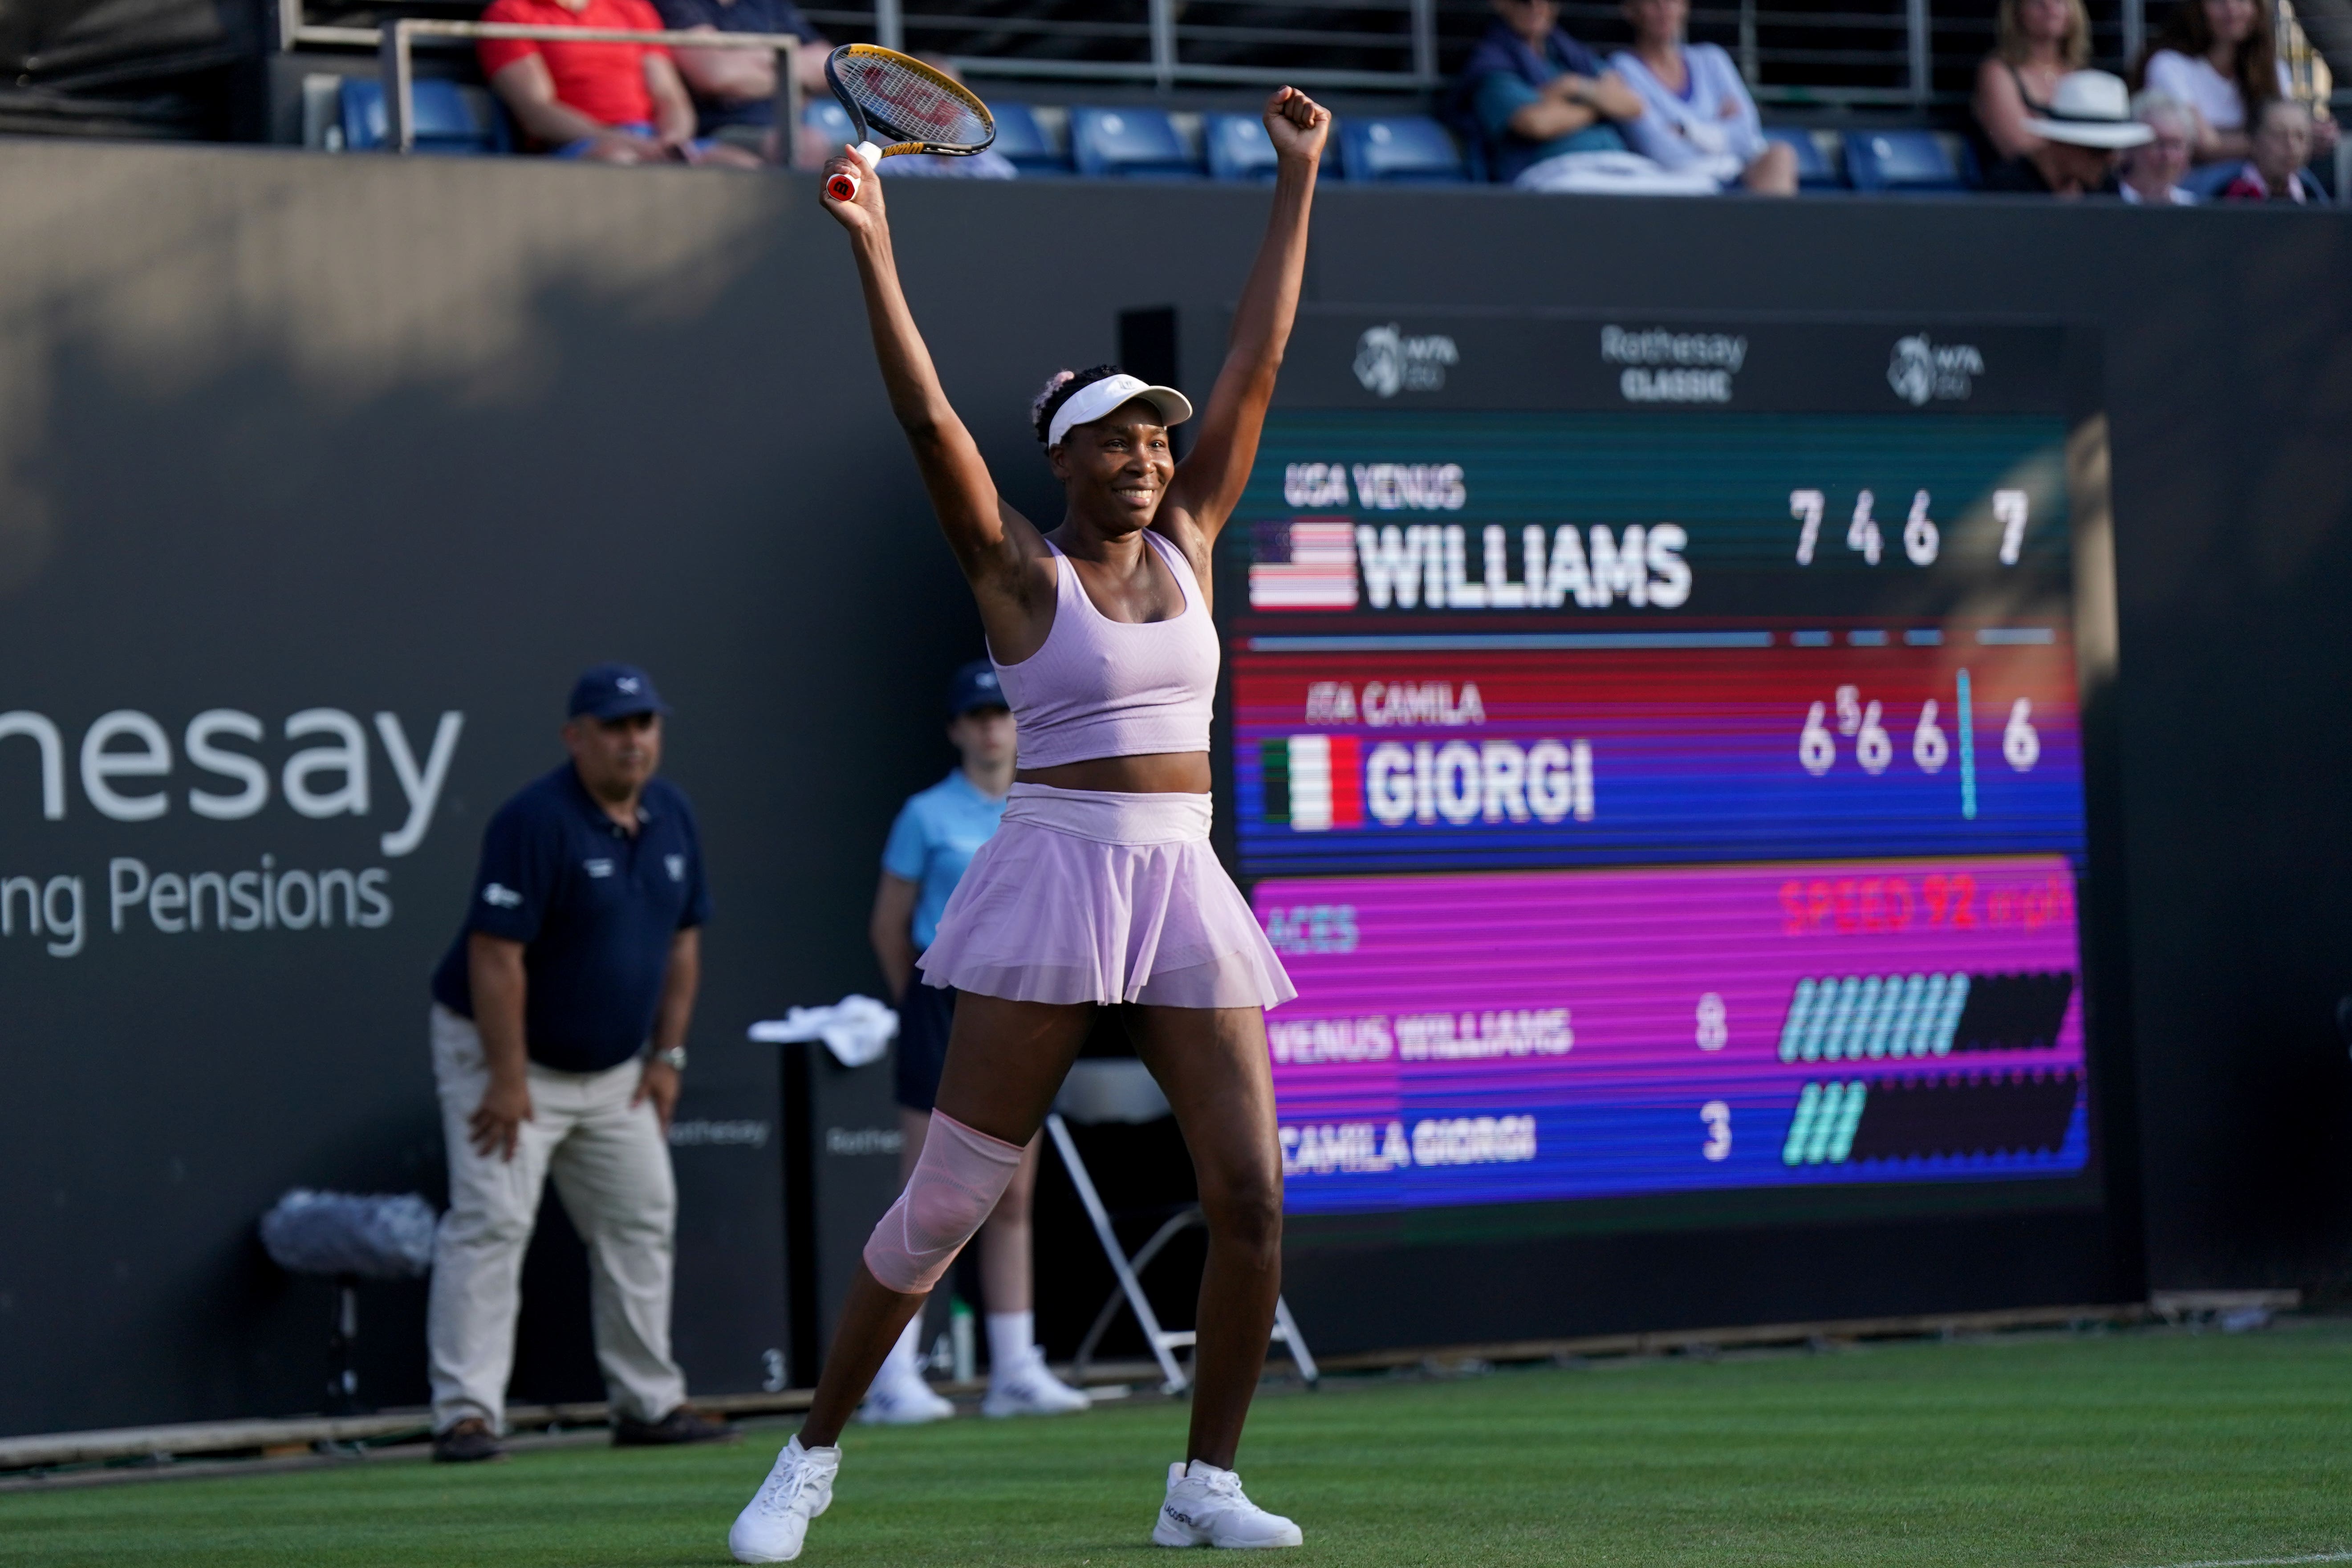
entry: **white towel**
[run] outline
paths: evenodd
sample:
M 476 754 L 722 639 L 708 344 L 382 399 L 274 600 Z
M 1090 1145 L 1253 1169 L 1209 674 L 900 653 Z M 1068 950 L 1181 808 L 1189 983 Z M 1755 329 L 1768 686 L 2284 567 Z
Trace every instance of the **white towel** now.
M 757 1022 L 748 1029 L 749 1039 L 761 1043 L 789 1043 L 821 1039 L 839 1062 L 849 1068 L 862 1067 L 880 1058 L 898 1030 L 898 1015 L 877 1000 L 862 994 L 851 994 L 831 1006 L 793 1008 L 783 1019 Z

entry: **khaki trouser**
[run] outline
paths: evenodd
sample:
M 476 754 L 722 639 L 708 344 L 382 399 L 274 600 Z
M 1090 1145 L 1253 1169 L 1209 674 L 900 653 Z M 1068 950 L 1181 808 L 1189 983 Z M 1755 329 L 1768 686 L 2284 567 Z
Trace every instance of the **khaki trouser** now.
M 435 1430 L 477 1416 L 499 1430 L 512 1363 L 521 1268 L 546 1179 L 551 1173 L 567 1214 L 588 1246 L 596 1352 L 614 1412 L 655 1422 L 685 1401 L 684 1376 L 669 1353 L 676 1194 L 668 1152 L 652 1103 L 630 1104 L 643 1068 L 635 1058 L 599 1074 L 572 1074 L 529 1066 L 533 1117 L 520 1124 L 513 1160 L 476 1152 L 467 1126 L 488 1083 L 479 1037 L 472 1023 L 436 1005 L 431 1014 L 431 1042 L 449 1163 L 449 1207 L 437 1231 L 428 1316 L 429 1370 Z

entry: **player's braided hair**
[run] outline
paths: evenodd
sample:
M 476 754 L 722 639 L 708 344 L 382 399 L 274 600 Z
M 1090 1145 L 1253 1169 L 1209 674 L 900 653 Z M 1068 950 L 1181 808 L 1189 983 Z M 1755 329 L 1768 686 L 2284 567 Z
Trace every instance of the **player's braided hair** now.
M 1100 364 L 1082 371 L 1063 370 L 1048 380 L 1032 405 L 1033 427 L 1041 446 L 1047 444 L 1050 428 L 1055 416 L 1069 398 L 1087 386 L 1123 373 L 1117 364 Z

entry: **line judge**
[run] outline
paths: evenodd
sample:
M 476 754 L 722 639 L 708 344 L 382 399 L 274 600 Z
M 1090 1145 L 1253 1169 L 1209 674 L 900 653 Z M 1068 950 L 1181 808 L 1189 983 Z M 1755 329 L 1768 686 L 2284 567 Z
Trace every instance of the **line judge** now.
M 642 669 L 612 663 L 588 669 L 573 687 L 562 736 L 571 759 L 512 796 L 489 821 L 467 917 L 433 979 L 431 1044 L 449 1163 L 450 1206 L 438 1230 L 427 1321 L 436 1459 L 460 1462 L 499 1458 L 524 1255 L 549 1175 L 590 1253 L 595 1348 L 609 1393 L 615 1445 L 667 1445 L 728 1439 L 735 1434 L 687 1407 L 684 1376 L 669 1351 L 676 1194 L 666 1137 L 687 1061 L 684 1043 L 699 978 L 698 934 L 710 911 L 695 820 L 683 793 L 656 778 L 667 708 Z

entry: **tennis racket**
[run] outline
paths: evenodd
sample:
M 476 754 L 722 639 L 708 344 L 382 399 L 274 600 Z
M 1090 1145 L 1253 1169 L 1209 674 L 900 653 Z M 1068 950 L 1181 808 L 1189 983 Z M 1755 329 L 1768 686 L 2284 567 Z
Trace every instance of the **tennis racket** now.
M 836 47 L 826 58 L 825 72 L 829 86 L 848 114 L 856 136 L 856 153 L 870 169 L 888 155 L 920 153 L 965 157 L 985 150 L 993 141 L 996 127 L 985 105 L 960 83 L 938 70 L 902 53 L 870 45 L 856 44 Z M 825 193 L 837 203 L 855 200 L 860 185 L 860 176 L 844 171 L 829 177 Z M 874 134 L 898 139 L 885 145 L 876 145 Z

